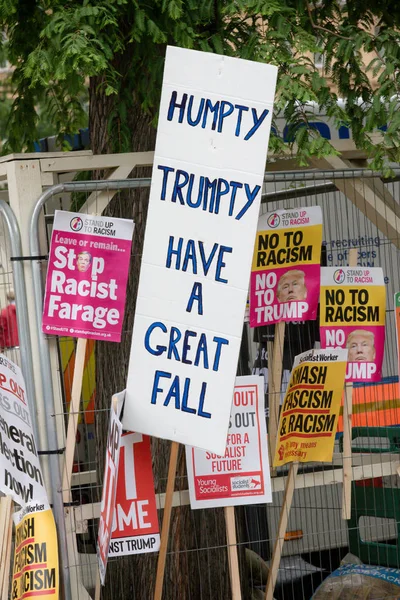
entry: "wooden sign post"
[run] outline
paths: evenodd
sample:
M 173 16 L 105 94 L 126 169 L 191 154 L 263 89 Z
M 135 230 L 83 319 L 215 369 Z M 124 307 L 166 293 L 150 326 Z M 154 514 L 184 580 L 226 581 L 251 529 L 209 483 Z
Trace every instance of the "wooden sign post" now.
M 84 368 L 85 366 L 85 357 L 87 344 L 87 340 L 82 338 L 78 338 L 76 352 L 70 405 L 69 406 L 69 413 L 67 433 L 63 479 L 62 485 L 64 502 L 69 502 L 71 494 L 71 480 L 73 465 L 76 440 L 76 436 L 79 417 L 78 415 L 79 411 Z
M 285 330 L 285 322 L 280 322 L 275 325 L 275 335 L 273 344 L 272 359 L 272 364 L 270 369 L 270 360 L 271 356 L 269 352 L 272 344 L 268 344 L 268 356 L 269 404 L 269 425 L 268 429 L 269 451 L 271 470 L 273 476 L 275 472 L 272 467 L 275 452 L 279 419 L 279 412 L 281 392 L 281 384 L 283 365 L 283 350 Z
M 169 466 L 164 508 L 163 515 L 161 537 L 157 568 L 156 580 L 154 596 L 154 600 L 161 600 L 162 596 L 164 576 L 170 524 L 176 472 L 179 446 L 179 442 L 172 442 L 171 445 Z
M 12 516 L 13 502 L 11 496 L 5 496 L 0 498 L 0 530 L 2 534 L 0 544 L 0 600 L 7 600 L 10 582 L 10 576 L 9 578 L 10 568 L 11 551 L 12 541 L 12 524 L 13 526 Z
M 288 520 L 292 502 L 298 468 L 298 462 L 292 462 L 289 468 L 285 489 L 283 503 L 281 511 L 276 539 L 273 552 L 272 559 L 270 564 L 266 590 L 265 600 L 273 600 L 273 595 L 277 578 L 284 540 L 287 528 Z
M 231 584 L 232 600 L 242 600 L 241 591 L 237 546 L 235 516 L 234 507 L 230 506 L 224 508 L 226 526 L 228 549 L 228 559 L 230 579 Z
M 352 399 L 353 387 L 352 383 L 345 384 L 345 390 L 343 406 L 343 477 L 342 500 L 342 519 L 347 520 L 351 519 L 351 494 L 352 472 L 352 459 L 351 455 L 352 451 Z M 352 249 L 349 253 L 349 266 L 357 266 L 357 249 Z

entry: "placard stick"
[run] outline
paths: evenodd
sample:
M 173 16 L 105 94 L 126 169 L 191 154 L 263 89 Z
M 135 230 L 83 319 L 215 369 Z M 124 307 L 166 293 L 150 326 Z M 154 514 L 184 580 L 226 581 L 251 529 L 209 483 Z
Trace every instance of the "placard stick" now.
M 295 481 L 298 469 L 298 462 L 293 462 L 289 467 L 281 512 L 279 522 L 278 529 L 271 562 L 270 564 L 266 590 L 265 600 L 273 600 L 273 595 L 277 578 L 278 572 L 287 525 L 295 487 Z
M 160 545 L 158 561 L 154 596 L 154 600 L 161 600 L 162 596 L 166 557 L 168 543 L 170 522 L 171 518 L 173 496 L 179 446 L 179 442 L 172 442 L 171 444 L 170 457 L 164 507 Z
M 351 493 L 352 471 L 352 459 L 351 455 L 352 449 L 352 399 L 353 387 L 352 383 L 345 384 L 345 390 L 343 408 L 343 477 L 342 500 L 342 519 L 347 520 L 351 519 Z M 357 249 L 352 249 L 349 253 L 349 266 L 357 266 Z
M 74 370 L 70 403 L 66 444 L 64 468 L 62 485 L 64 502 L 70 502 L 70 490 L 73 464 L 76 440 L 76 436 L 78 423 L 78 415 L 80 404 L 81 393 L 87 343 L 87 339 L 79 338 L 77 342 Z
M 1 513 L 2 537 L 0 560 L 0 584 L 1 600 L 7 600 L 9 583 L 10 562 L 12 535 L 11 537 L 12 529 L 12 498 L 8 496 L 0 498 Z
M 275 451 L 279 418 L 279 411 L 281 391 L 281 384 L 283 365 L 283 349 L 285 329 L 285 322 L 281 322 L 275 325 L 275 333 L 272 356 L 272 365 L 270 369 L 270 354 L 268 354 L 269 398 L 269 421 L 268 432 L 269 446 L 270 464 L 272 468 Z M 271 471 L 271 474 L 275 474 L 275 471 Z
M 5 569 L 3 578 L 2 595 L 2 600 L 8 600 L 9 594 L 10 579 L 9 575 L 10 571 L 10 567 L 12 540 L 12 531 L 13 525 L 12 514 L 13 504 L 11 499 L 10 505 L 9 520 L 8 530 L 6 536 L 6 546 L 5 557 L 3 554 Z M 1 581 L 1 575 L 0 578 Z
M 228 547 L 228 559 L 232 596 L 232 600 L 241 600 L 242 596 L 241 591 L 237 546 L 235 516 L 234 508 L 232 505 L 224 508 L 226 528 Z
M 95 593 L 94 600 L 100 600 L 101 592 L 101 586 L 100 573 L 98 568 L 97 571 L 96 578 Z

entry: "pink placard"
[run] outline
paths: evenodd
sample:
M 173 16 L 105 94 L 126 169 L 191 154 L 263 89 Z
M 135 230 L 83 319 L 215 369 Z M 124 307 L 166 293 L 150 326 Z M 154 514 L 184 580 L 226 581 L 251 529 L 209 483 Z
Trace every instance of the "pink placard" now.
M 382 367 L 384 352 L 385 328 L 381 326 L 358 326 L 344 327 L 340 326 L 320 327 L 321 346 L 325 348 L 330 346 L 330 336 L 335 335 L 336 339 L 343 339 L 343 343 L 339 345 L 337 342 L 336 347 L 348 348 L 348 358 L 345 378 L 346 382 L 375 382 L 381 380 Z
M 42 324 L 42 332 L 49 334 L 119 342 L 121 337 L 126 295 L 126 290 L 134 225 L 133 221 L 106 217 L 96 217 L 63 211 L 56 211 L 50 249 Z
M 263 278 L 263 274 L 256 272 L 251 272 L 250 297 L 250 326 L 255 327 L 265 324 L 276 323 L 282 321 L 288 322 L 295 321 L 315 320 L 317 316 L 320 286 L 320 264 L 311 264 L 298 267 L 282 268 L 268 277 Z

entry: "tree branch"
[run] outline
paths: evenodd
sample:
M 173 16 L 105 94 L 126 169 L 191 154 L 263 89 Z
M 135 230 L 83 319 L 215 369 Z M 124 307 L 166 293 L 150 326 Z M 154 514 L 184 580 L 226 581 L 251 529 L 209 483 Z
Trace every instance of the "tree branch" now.
M 316 24 L 313 19 L 312 14 L 311 8 L 307 0 L 305 0 L 307 10 L 311 24 L 314 29 L 317 29 L 328 33 L 337 37 L 345 40 L 352 41 L 352 38 L 344 36 L 328 29 L 322 26 Z

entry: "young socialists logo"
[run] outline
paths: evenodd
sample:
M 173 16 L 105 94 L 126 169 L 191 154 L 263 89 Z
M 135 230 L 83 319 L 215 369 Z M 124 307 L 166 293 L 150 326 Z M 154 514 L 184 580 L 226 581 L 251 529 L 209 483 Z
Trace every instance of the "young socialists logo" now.
M 344 282 L 345 278 L 345 273 L 343 269 L 337 269 L 334 273 L 333 278 L 335 283 L 340 284 L 341 284 Z
M 274 228 L 278 227 L 280 223 L 280 218 L 278 214 L 276 213 L 272 213 L 268 218 L 267 223 L 269 227 Z
M 79 231 L 82 229 L 83 225 L 83 220 L 79 217 L 74 217 L 70 222 L 70 228 L 74 231 Z

